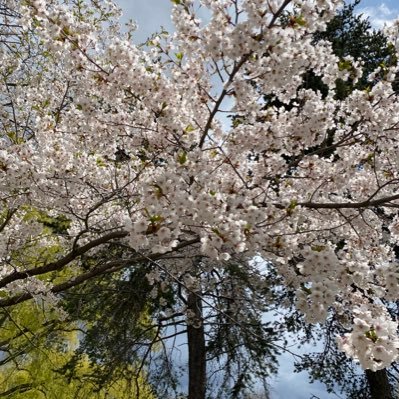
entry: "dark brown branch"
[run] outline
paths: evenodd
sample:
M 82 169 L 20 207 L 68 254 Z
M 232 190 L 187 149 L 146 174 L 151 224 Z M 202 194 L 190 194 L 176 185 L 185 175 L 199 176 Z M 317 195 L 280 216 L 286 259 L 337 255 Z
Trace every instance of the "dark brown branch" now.
M 219 108 L 229 90 L 228 89 L 230 85 L 233 81 L 235 76 L 238 72 L 242 66 L 250 57 L 253 53 L 249 53 L 242 56 L 238 63 L 234 67 L 229 77 L 228 81 L 225 85 L 225 87 L 222 91 L 213 108 L 205 125 L 203 133 L 200 139 L 199 146 L 201 148 L 203 147 L 205 140 L 212 125 L 214 118 L 219 110 Z
M 8 284 L 17 280 L 21 280 L 29 277 L 43 274 L 61 269 L 73 261 L 80 256 L 84 254 L 93 248 L 97 247 L 110 241 L 114 239 L 126 237 L 129 234 L 125 231 L 115 231 L 110 233 L 96 239 L 80 247 L 74 249 L 62 258 L 55 262 L 53 262 L 43 266 L 30 269 L 23 271 L 17 271 L 10 274 L 0 280 L 0 287 L 4 287 Z
M 86 281 L 100 275 L 105 274 L 113 273 L 131 265 L 147 260 L 155 261 L 164 258 L 166 255 L 188 246 L 199 243 L 199 238 L 195 238 L 181 243 L 171 251 L 166 253 L 159 253 L 147 256 L 139 254 L 133 258 L 127 259 L 123 259 L 105 263 L 105 264 L 96 267 L 91 270 L 72 279 L 54 286 L 50 291 L 53 293 L 57 293 L 65 291 L 68 289 L 81 284 Z M 26 291 L 25 293 L 6 298 L 0 300 L 0 307 L 8 307 L 23 302 L 32 298 L 35 295 Z
M 318 203 L 308 202 L 298 203 L 298 205 L 304 207 L 314 209 L 344 209 L 365 208 L 379 206 L 383 206 L 388 203 L 395 200 L 399 200 L 399 193 L 394 195 L 373 200 L 370 199 L 365 201 L 359 202 L 354 202 L 332 203 Z
M 16 393 L 22 393 L 30 390 L 34 388 L 33 387 L 31 383 L 25 383 L 16 386 L 8 390 L 1 393 L 0 392 L 0 397 L 6 397 Z
M 10 220 L 17 210 L 18 209 L 10 209 L 6 211 L 8 212 L 7 213 L 3 222 L 0 226 L 0 232 L 2 232 L 7 225 Z

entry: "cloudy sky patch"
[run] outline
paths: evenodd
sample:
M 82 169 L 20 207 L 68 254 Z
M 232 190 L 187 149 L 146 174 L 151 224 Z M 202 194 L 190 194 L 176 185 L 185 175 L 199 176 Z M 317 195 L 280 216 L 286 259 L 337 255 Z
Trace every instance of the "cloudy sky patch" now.
M 363 14 L 364 16 L 369 18 L 374 28 L 381 29 L 385 26 L 389 26 L 393 21 L 399 17 L 399 8 L 394 8 L 393 4 L 385 2 L 381 3 L 373 2 L 371 3 L 375 3 L 363 7 L 363 4 L 368 4 L 365 2 L 361 2 L 357 9 L 358 14 Z

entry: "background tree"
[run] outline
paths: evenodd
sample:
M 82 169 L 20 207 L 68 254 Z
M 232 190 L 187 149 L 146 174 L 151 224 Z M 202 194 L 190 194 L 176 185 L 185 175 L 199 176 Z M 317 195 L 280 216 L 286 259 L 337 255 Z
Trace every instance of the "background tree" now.
M 148 262 L 125 269 L 121 275 L 116 274 L 101 277 L 73 290 L 65 298 L 69 315 L 87 326 L 77 353 L 66 369 L 72 374 L 81 357 L 89 356 L 95 369 L 95 364 L 102 365 L 93 373 L 100 385 L 114 376 L 137 372 L 136 378 L 145 369 L 150 383 L 161 397 L 179 396 L 179 379 L 187 377 L 192 387 L 188 397 L 204 397 L 206 391 L 213 397 L 244 397 L 251 391 L 255 381 L 266 381 L 267 377 L 277 369 L 276 355 L 283 344 L 280 326 L 262 320 L 263 314 L 272 304 L 273 290 L 268 281 L 268 275 L 254 274 L 245 263 L 230 262 L 222 275 L 210 265 L 200 264 L 197 259 L 197 273 L 195 277 L 198 281 L 213 280 L 212 289 L 202 290 L 191 285 L 195 278 L 187 274 L 180 278 L 169 274 L 159 261 L 155 264 Z M 176 361 L 179 356 L 175 342 L 187 349 L 188 367 Z M 157 279 L 156 284 L 150 284 L 147 275 Z M 204 374 L 199 377 L 201 368 Z
M 1 349 L 4 355 L 1 362 L 0 397 L 20 399 L 41 398 L 57 399 L 62 398 L 94 398 L 98 399 L 112 397 L 121 399 L 134 397 L 140 393 L 140 398 L 149 399 L 154 398 L 149 387 L 144 384 L 144 378 L 130 379 L 125 375 L 118 378 L 112 378 L 100 387 L 92 379 L 93 370 L 88 358 L 82 358 L 73 377 L 69 378 L 62 371 L 63 366 L 70 360 L 78 344 L 79 335 L 83 332 L 75 322 L 60 320 L 59 311 L 50 311 L 40 308 L 40 304 L 25 303 L 11 309 L 2 311 L 2 323 L 0 331 Z

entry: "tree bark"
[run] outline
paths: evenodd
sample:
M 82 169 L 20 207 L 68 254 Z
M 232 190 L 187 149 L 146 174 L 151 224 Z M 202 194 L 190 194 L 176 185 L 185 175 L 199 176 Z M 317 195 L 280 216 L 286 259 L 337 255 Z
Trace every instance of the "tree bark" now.
M 187 306 L 194 316 L 192 320 L 193 324 L 188 324 L 187 328 L 189 375 L 189 386 L 188 399 L 205 399 L 206 387 L 206 353 L 204 328 L 202 320 L 202 304 L 200 296 L 193 292 L 189 292 L 187 300 Z
M 368 370 L 365 371 L 367 379 L 371 394 L 371 399 L 394 399 L 392 393 L 391 386 L 390 386 L 386 369 L 382 369 L 375 372 Z

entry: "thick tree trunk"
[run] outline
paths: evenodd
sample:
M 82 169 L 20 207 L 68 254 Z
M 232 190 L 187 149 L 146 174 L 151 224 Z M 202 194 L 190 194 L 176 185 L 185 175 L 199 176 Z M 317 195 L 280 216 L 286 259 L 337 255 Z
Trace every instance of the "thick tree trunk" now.
M 368 370 L 365 371 L 367 379 L 371 393 L 371 399 L 394 399 L 392 393 L 391 386 L 390 386 L 386 369 L 382 369 L 375 372 Z
M 193 324 L 189 324 L 187 327 L 188 348 L 189 366 L 189 386 L 188 399 L 205 399 L 206 385 L 206 354 L 204 328 L 202 321 L 202 305 L 200 296 L 190 292 L 187 299 L 187 307 L 194 315 L 193 320 Z

